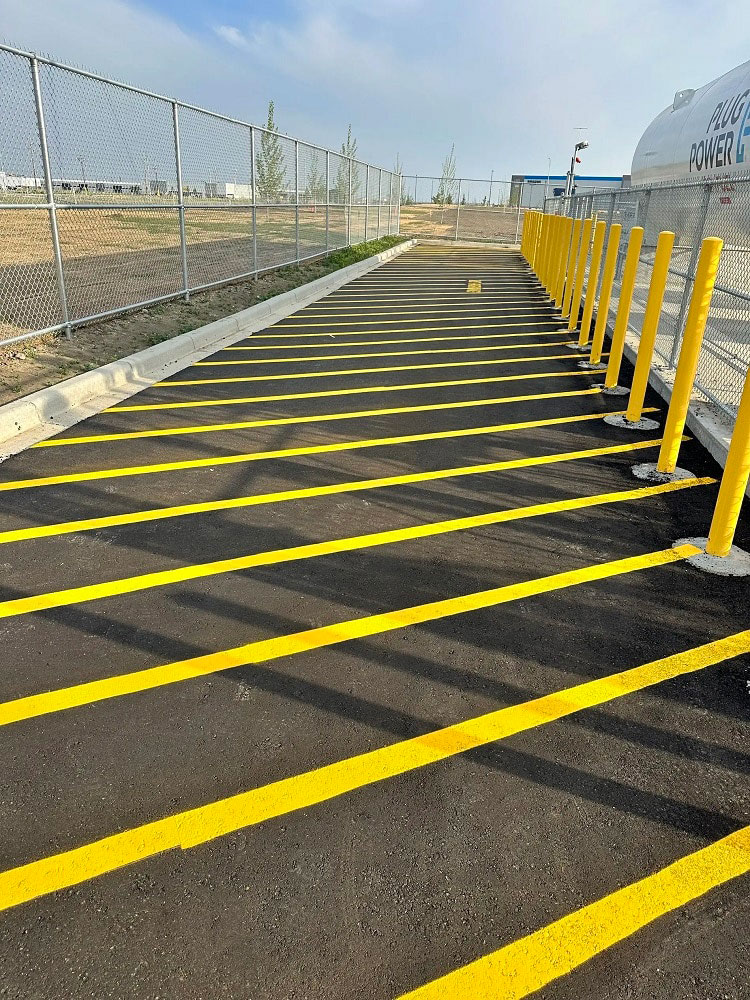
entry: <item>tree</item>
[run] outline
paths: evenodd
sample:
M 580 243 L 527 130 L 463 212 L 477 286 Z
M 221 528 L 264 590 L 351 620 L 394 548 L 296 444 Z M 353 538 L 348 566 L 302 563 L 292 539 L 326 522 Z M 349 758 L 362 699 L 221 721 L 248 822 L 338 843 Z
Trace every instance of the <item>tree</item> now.
M 454 193 L 456 189 L 456 185 L 455 174 L 456 170 L 455 151 L 455 144 L 452 144 L 450 152 L 443 162 L 441 176 L 437 192 L 433 197 L 433 202 L 442 205 L 452 204 L 454 199 Z
M 322 203 L 328 200 L 326 188 L 326 182 L 325 171 L 321 167 L 318 156 L 318 150 L 310 150 L 310 154 L 307 169 L 307 174 L 306 183 L 303 194 L 303 202 L 310 204 L 317 204 Z
M 337 200 L 342 204 L 349 203 L 349 161 L 355 159 L 357 151 L 357 140 L 352 137 L 352 127 L 349 123 L 346 140 L 341 145 L 341 159 L 338 167 L 336 184 Z M 351 177 L 351 201 L 355 201 L 361 186 L 361 178 L 352 164 Z
M 267 131 L 261 132 L 260 147 L 256 155 L 255 172 L 255 180 L 260 202 L 275 203 L 279 202 L 284 191 L 285 181 L 285 169 L 283 152 L 274 118 L 274 101 L 269 101 L 266 127 Z

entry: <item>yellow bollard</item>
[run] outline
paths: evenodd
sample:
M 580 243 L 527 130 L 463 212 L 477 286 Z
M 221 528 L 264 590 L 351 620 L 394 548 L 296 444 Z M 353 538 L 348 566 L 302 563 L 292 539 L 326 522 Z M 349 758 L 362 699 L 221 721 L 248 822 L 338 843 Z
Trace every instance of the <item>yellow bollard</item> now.
M 709 555 L 724 558 L 730 554 L 743 500 L 750 476 L 750 371 L 748 371 L 716 503 L 706 546 L 706 551 Z
M 610 350 L 610 357 L 604 383 L 605 390 L 618 390 L 618 382 L 633 296 L 644 231 L 643 227 L 632 227 L 630 234 L 620 291 L 618 307 Z
M 554 291 L 556 284 L 561 246 L 561 217 L 553 216 L 553 235 L 552 246 L 548 276 L 547 289 L 550 298 L 554 298 Z
M 568 327 L 569 331 L 573 331 L 577 327 L 585 273 L 585 268 L 587 259 L 592 228 L 592 219 L 588 218 L 583 222 L 580 247 L 578 255 Z
M 657 464 L 657 471 L 668 475 L 675 472 L 683 432 L 689 404 L 692 393 L 712 295 L 718 271 L 723 241 L 717 238 L 707 238 L 702 242 L 673 388 Z
M 531 236 L 530 257 L 529 262 L 533 271 L 535 268 L 538 250 L 540 219 L 540 213 L 535 211 L 533 220 Z
M 649 290 L 641 333 L 637 358 L 625 419 L 626 424 L 640 423 L 642 416 L 642 412 L 661 311 L 671 256 L 676 234 L 664 230 L 658 236 Z M 654 421 L 649 421 L 649 427 L 653 426 Z
M 552 248 L 553 234 L 553 216 L 550 214 L 546 214 L 546 234 L 542 273 L 539 275 L 543 286 L 546 290 Z
M 565 289 L 561 316 L 564 320 L 569 314 L 572 297 L 575 274 L 582 224 L 581 219 L 574 219 L 573 225 L 570 250 L 565 281 Z
M 537 264 L 535 271 L 538 279 L 543 283 L 543 275 L 546 256 L 546 251 L 548 232 L 548 217 L 545 212 L 541 217 L 540 226 L 540 230 L 539 247 L 537 257 Z
M 597 312 L 597 318 L 589 361 L 590 365 L 595 366 L 600 364 L 604 341 L 619 246 L 621 238 L 622 224 L 616 223 L 611 225 L 605 259 L 601 289 Z
M 584 308 L 578 344 L 579 348 L 583 348 L 589 343 L 589 333 L 592 319 L 599 273 L 606 229 L 606 222 L 598 221 L 595 226 L 591 260 L 588 278 Z
M 565 278 L 567 271 L 569 256 L 571 252 L 571 235 L 573 224 L 573 220 L 568 217 L 564 217 L 562 223 L 562 232 L 561 253 L 557 281 L 554 298 L 556 307 L 561 310 L 563 301 L 565 282 Z

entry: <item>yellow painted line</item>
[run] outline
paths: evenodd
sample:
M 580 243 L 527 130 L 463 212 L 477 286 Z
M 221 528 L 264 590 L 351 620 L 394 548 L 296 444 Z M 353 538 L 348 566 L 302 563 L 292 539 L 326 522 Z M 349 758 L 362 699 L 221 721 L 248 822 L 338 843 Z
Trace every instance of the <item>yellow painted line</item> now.
M 398 610 L 362 617 L 255 642 L 167 664 L 32 695 L 0 704 L 0 726 L 165 686 L 235 668 L 268 661 L 432 621 L 523 599 L 650 568 L 664 566 L 698 554 L 701 550 L 691 544 L 604 563 Z M 0 881 L 0 900 L 3 895 Z
M 468 385 L 480 385 L 541 378 L 554 378 L 573 377 L 591 373 L 583 371 L 526 375 L 499 376 L 477 379 L 446 380 L 422 383 L 388 385 L 325 390 L 303 393 L 293 393 L 221 399 L 200 400 L 186 402 L 151 404 L 135 404 L 128 406 L 113 407 L 102 412 L 127 412 L 169 409 L 178 409 L 271 402 L 299 399 L 338 397 L 357 394 L 384 393 Z M 229 429 L 243 426 L 242 422 L 211 426 Z M 50 447 L 46 441 L 30 447 Z
M 365 374 L 375 374 L 383 372 L 418 371 L 462 367 L 495 366 L 510 364 L 527 364 L 543 362 L 550 360 L 573 360 L 574 356 L 569 352 L 561 355 L 543 355 L 536 357 L 519 357 L 482 360 L 456 361 L 416 365 L 382 366 L 358 369 L 350 369 L 307 372 L 293 372 L 269 375 L 241 376 L 188 380 L 171 380 L 155 383 L 155 387 L 178 387 L 194 385 L 244 383 L 331 377 L 342 377 Z
M 4 601 L 0 601 L 0 619 L 139 592 L 156 588 L 254 568 L 360 550 L 508 522 L 621 502 L 630 502 L 669 492 L 716 483 L 712 478 L 692 479 L 611 493 L 580 497 L 437 522 L 301 545 L 160 571 Z
M 329 413 L 258 419 L 227 424 L 209 425 L 199 425 L 188 427 L 143 430 L 131 432 L 118 432 L 94 435 L 49 439 L 38 443 L 32 447 L 58 447 L 102 442 L 203 433 L 228 430 L 328 422 L 411 413 L 448 410 L 540 400 L 583 396 L 602 392 L 598 387 L 588 389 L 550 393 L 424 404 L 392 408 L 372 409 L 339 413 Z
M 683 858 L 639 881 L 626 886 L 554 922 L 422 987 L 402 995 L 402 1000 L 522 1000 L 665 915 L 694 901 L 717 887 L 750 871 L 750 826 L 747 826 Z M 736 642 L 749 634 L 741 633 L 733 638 L 743 653 L 747 651 L 746 642 Z
M 366 331 L 352 331 L 351 336 L 367 338 L 356 343 L 366 344 L 428 342 L 443 340 L 448 341 L 469 341 L 481 339 L 500 339 L 557 336 L 569 336 L 567 329 L 540 331 L 536 330 L 494 334 L 488 334 L 464 336 L 460 328 L 453 332 L 457 335 L 433 338 L 418 338 L 410 339 L 402 338 L 391 340 L 374 339 L 374 332 Z M 341 344 L 336 338 L 348 336 L 346 330 L 333 333 L 321 332 L 305 333 L 307 332 L 278 334 L 261 333 L 250 335 L 253 342 L 263 340 L 277 340 L 281 341 L 316 338 L 326 338 L 332 343 Z M 243 349 L 269 349 L 278 345 L 266 345 L 253 348 L 234 345 L 220 350 Z M 307 346 L 323 349 L 329 345 L 312 344 Z M 287 349 L 293 345 L 279 344 L 278 349 Z M 402 331 L 390 331 L 391 336 Z
M 456 343 L 465 341 L 506 339 L 515 337 L 564 336 L 566 331 L 559 331 L 542 333 L 496 334 L 451 337 L 447 336 L 437 337 L 343 341 L 336 339 L 346 334 L 336 334 L 331 336 L 331 341 L 336 347 L 349 346 L 391 345 L 399 344 L 446 342 Z M 266 344 L 253 346 L 237 345 L 221 348 L 220 352 L 233 351 L 264 351 L 298 349 L 323 350 L 328 349 L 329 344 L 314 343 L 310 344 L 287 343 L 283 344 Z M 295 340 L 300 339 L 293 335 L 285 334 L 273 339 Z M 530 343 L 525 345 L 513 343 L 507 349 L 525 346 L 544 346 Z M 563 340 L 552 343 L 570 343 L 569 337 Z M 299 335 L 302 336 L 329 336 L 324 334 Z M 366 331 L 353 335 L 366 337 Z M 252 339 L 268 339 L 263 336 L 258 337 L 254 335 Z
M 750 632 L 744 632 L 605 677 L 593 680 L 339 761 L 173 815 L 0 873 L 0 908 L 6 910 L 52 892 L 71 887 L 168 850 L 188 849 L 209 841 L 425 767 L 668 681 L 718 664 L 749 651 Z M 604 928 L 623 927 L 623 915 L 639 913 L 631 894 L 616 901 L 625 903 L 622 912 L 610 905 L 597 920 L 573 927 L 571 916 L 549 926 L 557 929 L 567 920 L 570 931 L 564 939 L 574 950 L 546 946 L 539 956 L 543 963 L 565 962 L 565 956 L 580 955 L 587 942 L 600 942 Z M 693 866 L 680 877 L 664 879 L 661 887 L 676 906 L 675 887 L 695 896 L 730 876 L 725 855 L 716 856 L 715 845 L 689 857 L 704 856 L 699 873 Z M 520 997 L 528 994 L 499 992 L 496 978 L 491 993 L 431 992 L 422 996 L 471 1000 Z M 745 828 L 739 864 L 743 871 L 750 869 L 750 828 Z M 524 952 L 516 945 L 517 971 L 526 976 Z M 665 896 L 647 891 L 646 898 L 655 902 Z M 542 944 L 542 931 L 530 937 Z M 662 905 L 661 913 L 675 907 Z M 539 985 L 558 977 L 552 974 Z M 719 844 L 736 838 L 737 832 Z
M 476 294 L 481 293 L 482 289 L 482 280 L 468 280 L 466 291 L 471 294 Z
M 467 307 L 465 292 L 444 292 L 428 291 L 423 294 L 408 292 L 390 294 L 366 292 L 342 291 L 325 297 L 316 301 L 315 306 L 346 305 L 356 305 L 368 303 L 383 304 L 392 301 L 399 302 L 404 299 L 415 300 L 415 305 L 428 301 L 440 303 L 446 300 L 463 303 Z M 508 293 L 492 291 L 485 289 L 483 293 L 482 304 L 533 303 L 537 300 L 549 302 L 549 296 L 540 289 L 531 289 L 522 295 L 515 292 Z
M 536 311 L 543 309 L 554 312 L 556 308 L 550 303 L 527 303 L 524 299 L 505 304 L 501 302 L 482 302 L 466 302 L 462 304 L 437 304 L 430 306 L 394 306 L 374 309 L 369 306 L 350 313 L 343 312 L 338 309 L 327 312 L 318 312 L 320 305 L 308 306 L 301 310 L 292 314 L 286 318 L 301 319 L 306 317 L 331 318 L 342 316 L 384 315 L 391 313 L 406 314 L 420 312 L 456 313 L 459 317 L 475 309 L 481 310 L 483 315 L 490 310 L 518 310 L 523 304 Z M 350 307 L 341 305 L 341 309 Z M 326 308 L 333 308 L 331 303 Z
M 130 476 L 219 466 L 311 454 L 319 454 L 373 447 L 388 446 L 411 442 L 477 435 L 600 419 L 606 414 L 586 414 L 567 417 L 561 417 L 471 428 L 385 438 L 365 439 L 258 452 L 227 455 L 163 463 L 79 472 L 22 480 L 0 482 L 0 492 L 68 483 L 93 481 Z M 652 412 L 654 408 L 647 408 L 642 412 Z
M 364 325 L 370 325 L 374 322 L 387 323 L 404 323 L 402 319 L 385 320 L 381 318 L 377 320 L 368 319 L 357 321 L 335 322 L 295 323 L 281 322 L 273 325 L 271 329 L 288 328 L 315 327 L 350 327 Z M 546 314 L 536 319 L 524 322 L 484 324 L 480 327 L 470 325 L 459 329 L 519 327 L 524 327 L 553 322 L 552 318 L 547 314 L 552 310 L 543 308 L 538 311 Z M 449 322 L 463 323 L 463 319 L 484 319 L 491 318 L 492 314 L 480 314 L 446 318 Z M 429 331 L 441 329 L 453 329 L 450 327 L 440 326 L 438 327 L 419 327 L 411 329 L 406 329 L 402 332 L 419 332 L 424 329 Z M 427 317 L 423 319 L 411 317 L 406 322 L 433 322 L 441 317 Z M 500 319 L 513 319 L 514 314 L 498 313 L 494 315 Z M 394 330 L 386 329 L 371 332 L 392 333 Z M 524 318 L 529 312 L 518 315 L 519 320 Z
M 477 475 L 512 469 L 533 467 L 570 461 L 627 453 L 659 447 L 662 440 L 656 439 L 567 452 L 460 467 L 452 467 L 410 474 L 351 481 L 333 484 L 160 508 L 0 531 L 0 545 L 59 535 L 160 520 L 283 502 L 383 488 L 399 485 L 424 483 L 442 479 Z
M 488 352 L 508 350 L 532 349 L 547 350 L 551 347 L 566 346 L 574 342 L 567 340 L 552 344 L 527 342 L 502 345 L 462 347 L 419 349 L 410 349 L 403 351 L 371 352 L 296 357 L 264 358 L 251 360 L 209 361 L 196 362 L 190 367 L 208 366 L 280 364 L 301 362 L 308 363 L 320 361 L 382 357 Z
M 507 326 L 518 327 L 535 326 L 539 323 L 546 323 L 550 325 L 555 321 L 546 316 L 531 323 L 468 323 L 464 326 L 406 326 L 400 330 L 343 330 L 342 333 L 362 334 L 387 333 L 392 335 L 396 333 L 432 333 L 450 331 L 459 332 L 463 330 L 501 330 Z M 303 337 L 311 337 L 316 335 L 309 333 L 301 333 L 297 332 L 286 336 Z M 525 336 L 526 332 L 522 329 L 517 332 L 508 336 Z M 540 331 L 546 333 L 563 333 L 563 329 Z M 277 330 L 284 323 L 278 323 L 266 329 Z M 531 333 L 535 336 L 539 331 L 532 329 Z M 328 323 L 320 323 L 319 326 L 328 326 Z M 331 336 L 325 333 L 317 336 Z M 347 322 L 341 326 L 350 326 Z M 268 333 L 262 336 L 270 336 Z

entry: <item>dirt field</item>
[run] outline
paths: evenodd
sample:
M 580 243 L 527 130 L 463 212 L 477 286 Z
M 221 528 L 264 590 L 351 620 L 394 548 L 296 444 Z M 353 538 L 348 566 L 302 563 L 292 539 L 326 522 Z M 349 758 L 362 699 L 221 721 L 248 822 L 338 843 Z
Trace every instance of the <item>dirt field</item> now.
M 58 230 L 65 274 L 69 314 L 73 320 L 181 291 L 183 284 L 178 211 L 174 205 L 151 209 L 133 208 L 124 203 L 122 207 L 86 209 L 67 206 L 57 210 Z M 187 206 L 185 214 L 188 278 L 190 288 L 240 276 L 253 270 L 256 258 L 259 269 L 284 266 L 296 258 L 295 207 L 257 208 L 256 241 L 253 247 L 252 207 L 248 205 Z M 17 209 L 0 211 L 0 340 L 58 324 L 61 316 L 48 213 L 42 209 Z M 300 206 L 299 223 L 300 256 L 322 253 L 326 248 L 326 211 L 320 206 Z M 351 241 L 356 242 L 388 233 L 388 207 L 384 207 L 377 232 L 377 209 L 370 208 L 369 230 L 365 233 L 364 210 L 357 207 L 351 212 Z M 347 242 L 346 208 L 332 205 L 329 212 L 328 248 L 343 247 Z
M 62 335 L 50 334 L 0 349 L 0 404 L 4 403 L 84 371 L 94 368 L 246 308 L 258 302 L 303 284 L 401 242 L 405 237 L 392 236 L 335 252 L 327 257 L 298 266 L 287 266 L 260 276 L 256 282 L 250 279 L 193 294 L 189 303 L 176 300 L 76 329 L 71 340 L 66 340 Z
M 520 218 L 517 208 L 460 206 L 442 206 L 430 203 L 406 205 L 401 206 L 400 229 L 403 234 L 449 238 L 456 237 L 456 225 L 458 216 L 458 238 L 515 243 L 523 221 L 523 209 Z

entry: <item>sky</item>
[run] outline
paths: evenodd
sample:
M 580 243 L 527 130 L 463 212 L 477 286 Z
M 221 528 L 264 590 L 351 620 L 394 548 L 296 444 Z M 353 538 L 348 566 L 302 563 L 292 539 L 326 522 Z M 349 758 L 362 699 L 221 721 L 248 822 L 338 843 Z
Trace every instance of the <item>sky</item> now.
M 269 99 L 275 100 L 277 127 L 289 134 L 338 149 L 351 122 L 361 158 L 391 168 L 398 153 L 405 174 L 440 174 L 442 160 L 455 143 L 457 176 L 507 178 L 512 173 L 565 173 L 575 141 L 584 137 L 591 145 L 582 155 L 581 173 L 596 175 L 629 173 L 633 150 L 643 130 L 681 88 L 698 87 L 750 57 L 750 21 L 738 0 L 631 0 L 627 5 L 609 0 L 586 4 L 571 0 L 210 0 L 0 0 L 0 34 L 4 42 L 262 125 Z

